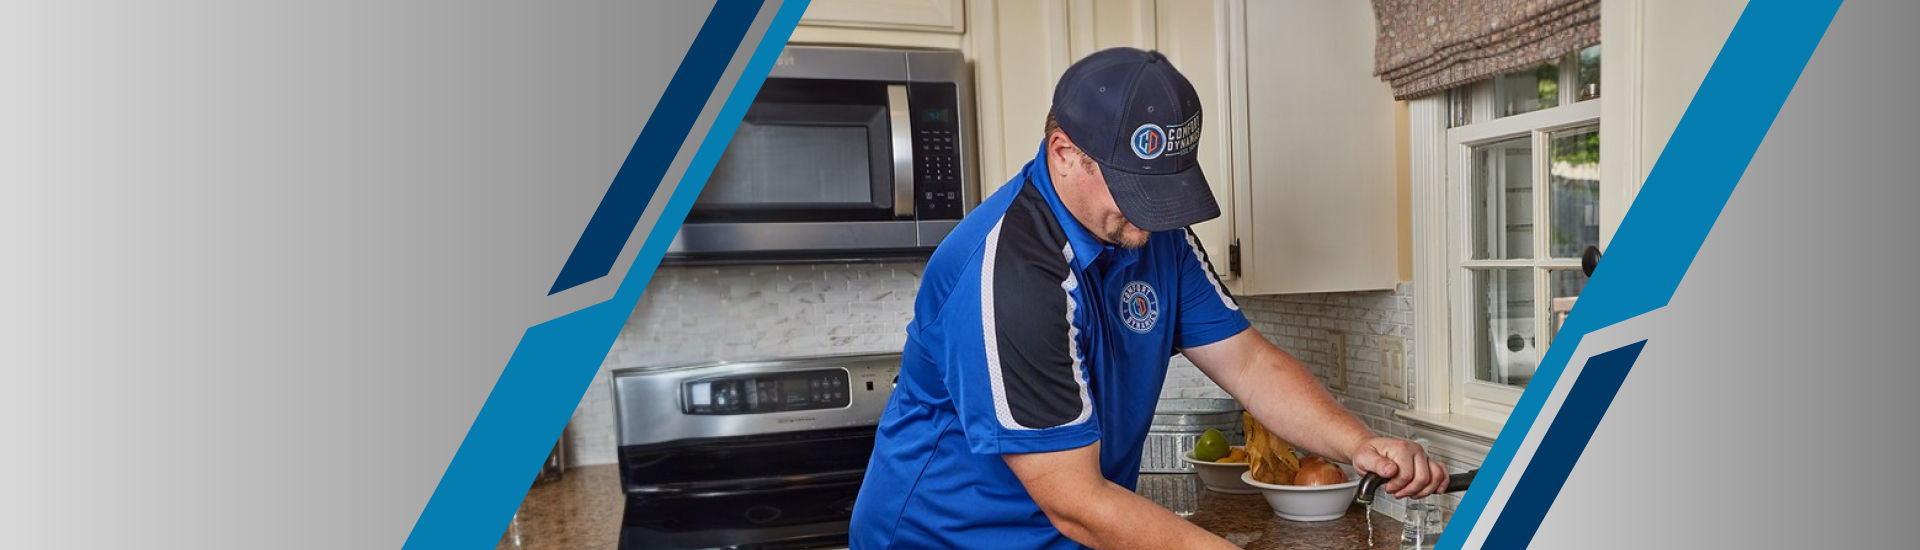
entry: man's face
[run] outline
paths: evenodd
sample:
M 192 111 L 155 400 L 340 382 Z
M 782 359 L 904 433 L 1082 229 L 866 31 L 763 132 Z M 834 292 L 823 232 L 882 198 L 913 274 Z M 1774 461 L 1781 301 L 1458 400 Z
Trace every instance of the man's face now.
M 1103 242 L 1128 248 L 1138 248 L 1146 245 L 1151 233 L 1129 222 L 1121 212 L 1113 198 L 1098 164 L 1066 140 L 1064 134 L 1055 134 L 1049 140 L 1051 175 L 1064 204 L 1079 222 Z M 1067 142 L 1065 149 L 1052 146 L 1061 141 Z

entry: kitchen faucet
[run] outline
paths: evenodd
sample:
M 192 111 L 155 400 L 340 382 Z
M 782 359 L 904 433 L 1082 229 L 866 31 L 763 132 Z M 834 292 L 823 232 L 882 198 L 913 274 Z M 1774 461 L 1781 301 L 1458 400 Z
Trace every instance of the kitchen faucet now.
M 1376 474 L 1368 473 L 1360 483 L 1354 502 L 1363 506 L 1369 506 L 1373 502 L 1375 492 L 1388 480 Z M 1449 493 L 1467 489 L 1478 471 L 1477 469 L 1462 473 L 1450 475 L 1444 491 Z

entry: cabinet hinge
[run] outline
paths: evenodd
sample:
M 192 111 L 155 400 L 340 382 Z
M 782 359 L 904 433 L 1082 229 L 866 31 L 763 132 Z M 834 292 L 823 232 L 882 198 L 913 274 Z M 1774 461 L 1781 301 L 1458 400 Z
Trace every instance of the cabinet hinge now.
M 1241 244 L 1237 238 L 1229 245 L 1229 272 L 1231 276 L 1236 278 L 1240 275 L 1241 269 Z

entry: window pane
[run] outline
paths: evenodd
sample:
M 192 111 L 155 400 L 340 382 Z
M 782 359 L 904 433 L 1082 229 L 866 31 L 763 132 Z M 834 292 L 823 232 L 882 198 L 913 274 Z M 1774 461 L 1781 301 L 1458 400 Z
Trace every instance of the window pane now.
M 1576 54 L 1577 58 L 1577 65 L 1576 69 L 1577 77 L 1576 101 L 1583 101 L 1600 97 L 1601 61 L 1601 46 L 1595 45 L 1582 50 Z
M 1599 239 L 1599 134 L 1596 126 L 1553 132 L 1550 136 L 1549 195 L 1550 255 L 1561 258 L 1578 258 L 1588 246 L 1597 246 Z
M 1475 345 L 1476 380 L 1524 388 L 1533 375 L 1540 355 L 1535 348 L 1533 268 L 1475 270 L 1471 271 L 1472 299 L 1472 328 Z
M 1471 207 L 1473 259 L 1528 259 L 1533 257 L 1533 221 L 1532 154 L 1530 137 L 1523 136 L 1505 141 L 1473 147 L 1472 154 Z
M 1559 66 L 1557 62 L 1550 62 L 1534 68 L 1511 72 L 1495 77 L 1495 117 L 1502 117 L 1554 107 L 1558 105 L 1559 95 Z
M 1548 291 L 1551 299 L 1549 308 L 1552 318 L 1549 327 L 1548 341 L 1549 345 L 1575 304 L 1588 279 L 1584 273 L 1578 270 L 1554 270 L 1549 272 L 1548 281 Z

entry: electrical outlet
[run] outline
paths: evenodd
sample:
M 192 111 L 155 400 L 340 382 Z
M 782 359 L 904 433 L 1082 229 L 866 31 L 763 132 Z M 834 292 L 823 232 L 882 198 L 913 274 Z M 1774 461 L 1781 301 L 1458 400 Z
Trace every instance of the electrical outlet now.
M 1411 400 L 1409 393 L 1408 374 L 1406 366 L 1406 351 L 1404 338 L 1392 335 L 1376 336 L 1380 351 L 1379 391 L 1382 398 L 1410 404 Z
M 1327 339 L 1329 344 L 1327 382 L 1330 389 L 1343 391 L 1347 388 L 1346 347 L 1345 332 L 1330 330 L 1327 333 Z

